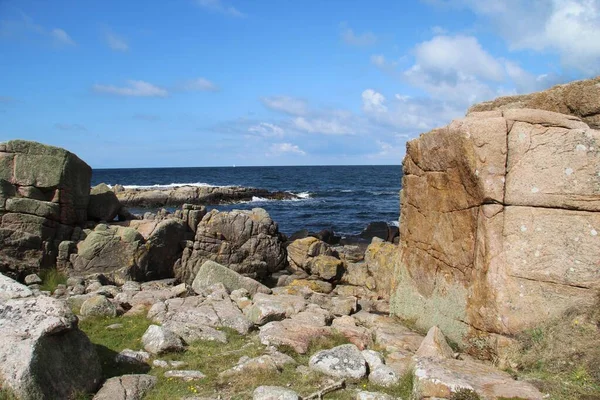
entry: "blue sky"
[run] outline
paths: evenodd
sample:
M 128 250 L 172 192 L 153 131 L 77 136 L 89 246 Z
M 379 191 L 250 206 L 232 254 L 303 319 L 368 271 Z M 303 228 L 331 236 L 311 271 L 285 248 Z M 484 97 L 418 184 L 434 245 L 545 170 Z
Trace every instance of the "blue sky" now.
M 21 138 L 64 147 L 76 153 L 94 167 L 129 167 L 254 165 L 400 164 L 407 140 L 463 115 L 470 104 L 501 96 L 544 89 L 558 83 L 600 74 L 600 0 L 485 1 L 469 0 L 380 1 L 204 0 L 141 1 L 92 0 L 0 0 L 0 141 Z

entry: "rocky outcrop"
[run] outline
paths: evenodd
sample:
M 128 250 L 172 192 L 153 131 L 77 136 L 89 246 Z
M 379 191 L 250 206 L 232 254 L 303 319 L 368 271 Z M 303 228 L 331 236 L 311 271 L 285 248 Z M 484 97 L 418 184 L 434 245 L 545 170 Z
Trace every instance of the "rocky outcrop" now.
M 282 237 L 279 233 L 277 224 L 273 221 L 265 210 L 258 208 L 249 211 L 234 210 L 230 212 L 220 212 L 213 210 L 204 217 L 197 227 L 194 242 L 189 241 L 187 246 L 183 253 L 181 261 L 176 268 L 176 277 L 185 282 L 191 284 L 204 261 L 211 260 L 227 267 L 238 273 L 255 278 L 261 279 L 285 267 L 286 257 Z
M 21 140 L 15 140 L 0 144 L 0 244 L 0 272 L 7 273 L 14 277 L 22 278 L 29 273 L 54 264 L 57 256 L 57 243 L 64 240 L 70 240 L 73 233 L 73 225 L 86 222 L 91 176 L 91 168 L 75 155 L 63 149 Z
M 117 197 L 121 204 L 128 207 L 141 207 L 148 208 L 168 206 L 180 206 L 184 204 L 205 205 L 209 205 L 227 204 L 253 200 L 256 197 L 268 199 L 287 200 L 299 198 L 292 193 L 284 192 L 271 192 L 265 189 L 252 188 L 233 186 L 179 186 L 177 187 L 170 187 L 146 189 L 142 188 L 128 189 L 121 189 L 116 191 Z
M 94 347 L 85 334 L 77 328 L 77 319 L 63 301 L 44 296 L 35 297 L 27 296 L 28 289 L 0 274 L 0 283 L 8 289 L 0 299 L 0 380 L 21 399 L 67 399 L 77 394 L 94 392 L 101 381 L 101 366 Z
M 530 94 L 513 96 L 501 97 L 497 99 L 475 105 L 470 108 L 469 113 L 474 112 L 528 108 L 544 110 L 575 116 L 579 118 L 593 129 L 600 129 L 600 103 L 598 99 L 600 96 L 600 76 L 593 79 L 578 81 L 556 86 L 544 91 Z
M 231 292 L 237 289 L 245 289 L 249 295 L 253 296 L 257 293 L 268 293 L 272 292 L 269 288 L 250 278 L 243 276 L 228 268 L 212 261 L 206 261 L 200 268 L 192 284 L 192 287 L 196 293 L 201 293 L 208 288 L 215 284 L 219 283 L 223 284 L 226 289 Z
M 122 206 L 114 192 L 105 184 L 100 184 L 91 188 L 87 213 L 90 220 L 110 222 L 114 220 L 117 216 Z
M 393 284 L 392 313 L 413 321 L 423 330 L 437 324 L 446 335 L 478 356 L 489 357 L 502 350 L 509 337 L 559 315 L 571 307 L 584 307 L 592 304 L 600 287 L 600 275 L 597 262 L 600 257 L 600 179 L 598 174 L 600 134 L 577 117 L 547 111 L 528 109 L 507 109 L 502 111 L 474 112 L 444 128 L 434 130 L 408 143 L 401 196 L 401 249 Z

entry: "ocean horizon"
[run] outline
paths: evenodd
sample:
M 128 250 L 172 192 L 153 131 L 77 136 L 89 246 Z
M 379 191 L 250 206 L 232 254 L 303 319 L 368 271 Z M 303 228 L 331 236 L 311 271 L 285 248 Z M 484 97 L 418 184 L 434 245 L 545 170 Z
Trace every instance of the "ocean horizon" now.
M 381 221 L 396 225 L 399 217 L 399 192 L 401 184 L 402 169 L 400 165 L 327 165 L 323 166 L 278 166 L 182 167 L 148 168 L 113 168 L 93 169 L 92 185 L 103 183 L 110 185 L 118 184 L 128 188 L 151 188 L 185 186 L 238 186 L 290 192 L 300 198 L 292 200 L 272 200 L 256 197 L 250 201 L 224 205 L 211 205 L 206 208 L 221 210 L 264 208 L 279 226 L 281 232 L 289 235 L 302 229 L 317 232 L 324 229 L 329 229 L 340 235 L 354 235 L 360 233 L 370 222 Z M 139 214 L 157 209 L 130 208 L 132 212 Z

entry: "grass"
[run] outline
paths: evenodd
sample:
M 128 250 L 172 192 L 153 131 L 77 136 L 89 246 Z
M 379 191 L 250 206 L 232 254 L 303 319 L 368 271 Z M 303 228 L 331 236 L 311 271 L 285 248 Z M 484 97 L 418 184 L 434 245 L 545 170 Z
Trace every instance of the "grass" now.
M 59 284 L 66 284 L 67 280 L 67 276 L 59 271 L 55 268 L 51 268 L 49 269 L 45 269 L 41 271 L 39 275 L 43 283 L 40 286 L 40 290 L 44 291 L 48 291 L 52 293 L 56 289 Z
M 521 379 L 528 379 L 542 391 L 550 395 L 549 399 L 564 400 L 600 400 L 600 297 L 597 304 L 589 310 L 571 310 L 565 313 L 562 317 L 525 332 L 518 338 L 519 346 L 515 348 L 509 362 L 515 367 L 513 373 Z
M 262 385 L 267 385 L 288 387 L 301 395 L 306 396 L 317 391 L 330 384 L 331 378 L 315 372 L 303 374 L 298 372 L 295 366 L 286 366 L 279 374 L 268 371 L 256 371 L 241 374 L 226 380 L 219 378 L 219 373 L 235 366 L 243 355 L 251 358 L 266 354 L 265 346 L 261 344 L 256 333 L 243 336 L 232 330 L 223 328 L 228 338 L 228 344 L 205 341 L 200 341 L 189 344 L 184 352 L 167 354 L 156 357 L 165 360 L 184 361 L 187 365 L 181 369 L 199 370 L 207 376 L 203 380 L 188 382 L 165 378 L 163 369 L 155 368 L 144 371 L 135 370 L 135 367 L 118 365 L 113 360 L 117 353 L 126 348 L 137 350 L 141 348 L 141 337 L 151 323 L 142 316 L 109 318 L 103 317 L 85 319 L 80 322 L 80 327 L 97 347 L 103 368 L 104 378 L 130 373 L 147 373 L 157 376 L 159 383 L 145 396 L 146 400 L 156 400 L 168 398 L 178 399 L 187 396 L 214 396 L 218 393 L 222 398 L 241 399 L 251 399 L 255 388 Z M 334 392 L 326 395 L 326 399 L 349 400 L 355 398 L 355 389 L 388 393 L 397 397 L 409 398 L 412 388 L 412 374 L 406 374 L 395 388 L 384 388 L 373 385 L 367 380 L 347 381 L 347 389 Z M 318 351 L 348 343 L 347 339 L 339 334 L 331 337 L 319 338 L 312 342 L 308 354 L 300 355 L 287 348 L 280 349 L 294 358 L 299 365 L 307 366 L 310 356 Z M 116 330 L 107 330 L 106 326 L 119 322 L 124 327 Z

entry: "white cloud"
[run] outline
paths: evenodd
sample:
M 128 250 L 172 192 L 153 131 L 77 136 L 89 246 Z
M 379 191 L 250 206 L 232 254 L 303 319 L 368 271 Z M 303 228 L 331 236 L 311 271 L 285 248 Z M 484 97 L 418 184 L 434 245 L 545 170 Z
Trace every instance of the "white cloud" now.
M 478 15 L 484 18 L 505 38 L 512 49 L 517 50 L 529 49 L 537 51 L 549 51 L 559 55 L 563 66 L 580 71 L 589 76 L 600 72 L 600 33 L 600 0 L 557 0 L 535 1 L 511 0 L 488 2 L 477 0 L 462 0 L 451 3 L 470 8 Z
M 352 29 L 348 27 L 343 23 L 341 26 L 340 36 L 345 43 L 352 46 L 365 47 L 374 45 L 377 41 L 376 35 L 371 32 L 365 32 L 361 34 L 355 33 Z
M 357 127 L 351 127 L 349 123 L 352 117 L 350 113 L 335 112 L 330 115 L 317 116 L 313 117 L 298 117 L 293 120 L 293 126 L 297 129 L 304 132 L 328 135 L 351 135 L 356 133 Z
M 272 144 L 269 148 L 268 156 L 278 156 L 286 154 L 294 154 L 302 156 L 306 156 L 306 152 L 301 149 L 296 145 L 289 143 L 275 143 L 277 144 Z
M 384 105 L 385 101 L 385 97 L 381 94 L 377 92 L 372 89 L 368 89 L 362 92 L 362 96 L 363 110 L 368 113 L 377 112 L 375 113 L 387 112 L 388 108 Z
M 246 15 L 233 6 L 228 5 L 224 3 L 220 0 L 196 0 L 196 4 L 201 7 L 212 11 L 217 12 L 231 16 L 236 17 L 245 17 Z
M 117 35 L 111 32 L 107 32 L 109 33 L 106 33 L 106 40 L 109 47 L 113 50 L 117 51 L 126 52 L 129 50 L 129 46 L 127 42 L 124 38 Z
M 65 131 L 87 131 L 86 127 L 80 124 L 57 123 L 56 123 L 54 126 L 57 129 Z
M 186 82 L 182 85 L 182 90 L 193 91 L 218 91 L 219 89 L 217 85 L 205 78 L 200 78 L 190 80 Z
M 387 101 L 386 97 L 372 89 L 366 89 L 362 94 L 362 108 L 365 114 L 369 119 L 371 124 L 376 124 L 388 129 L 400 130 L 405 133 L 396 133 L 396 135 L 414 134 L 427 131 L 439 126 L 446 124 L 455 118 L 464 114 L 464 108 L 455 107 L 445 102 L 428 99 L 420 99 L 396 94 L 391 101 Z
M 284 130 L 280 127 L 274 124 L 265 122 L 260 123 L 252 126 L 248 128 L 248 132 L 264 137 L 280 137 L 284 136 Z
M 476 37 L 458 35 L 456 36 L 437 36 L 427 41 L 418 44 L 415 49 L 415 64 L 403 73 L 404 78 L 412 85 L 422 89 L 435 99 L 445 101 L 449 101 L 461 107 L 465 107 L 473 103 L 490 99 L 504 93 L 503 86 L 506 82 L 507 73 L 504 60 L 496 58 L 483 49 Z
M 55 28 L 49 33 L 56 43 L 64 45 L 72 46 L 76 45 L 75 41 L 63 30 L 58 28 Z
M 99 93 L 112 94 L 122 96 L 145 97 L 166 97 L 169 93 L 164 89 L 147 82 L 135 80 L 129 80 L 126 87 L 119 87 L 111 85 L 102 85 L 96 84 L 93 86 L 93 90 Z
M 261 100 L 266 107 L 271 109 L 277 111 L 296 116 L 302 116 L 308 114 L 308 109 L 306 101 L 301 99 L 296 98 L 287 96 L 274 96 L 270 97 L 262 97 Z

